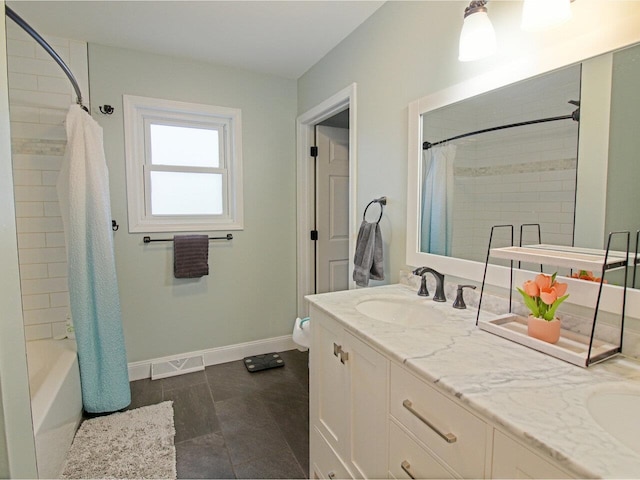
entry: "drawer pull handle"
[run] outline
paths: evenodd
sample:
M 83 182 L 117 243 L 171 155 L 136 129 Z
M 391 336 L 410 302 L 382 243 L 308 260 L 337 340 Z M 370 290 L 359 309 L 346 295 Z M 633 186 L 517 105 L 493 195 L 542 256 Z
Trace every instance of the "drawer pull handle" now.
M 404 460 L 401 464 L 401 467 L 404 472 L 412 479 L 415 480 L 416 477 L 414 475 L 411 471 L 411 466 L 408 461 Z
M 454 443 L 457 441 L 457 437 L 451 433 L 443 433 L 421 414 L 414 409 L 412 402 L 408 399 L 403 400 L 403 406 L 408 410 L 421 421 L 425 424 L 442 438 L 448 443 Z
M 341 345 L 337 345 L 336 343 L 333 343 L 333 352 L 334 356 L 338 357 L 342 349 Z

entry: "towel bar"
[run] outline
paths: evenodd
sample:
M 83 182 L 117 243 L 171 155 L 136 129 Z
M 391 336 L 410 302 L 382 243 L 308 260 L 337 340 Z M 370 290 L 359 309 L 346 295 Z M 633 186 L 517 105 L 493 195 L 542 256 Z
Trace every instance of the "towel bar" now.
M 152 239 L 148 236 L 144 236 L 146 237 L 143 237 L 143 243 L 148 244 L 146 243 L 157 242 L 166 242 L 173 241 L 173 239 Z M 224 237 L 211 237 L 207 238 L 210 240 L 230 240 L 234 239 L 232 234 L 228 234 Z
M 369 207 L 374 203 L 379 203 L 380 205 L 380 215 L 376 223 L 379 223 L 382 217 L 384 209 L 384 204 L 385 206 L 387 202 L 387 198 L 384 196 L 373 200 L 366 205 L 363 215 L 363 221 L 366 221 L 366 214 Z

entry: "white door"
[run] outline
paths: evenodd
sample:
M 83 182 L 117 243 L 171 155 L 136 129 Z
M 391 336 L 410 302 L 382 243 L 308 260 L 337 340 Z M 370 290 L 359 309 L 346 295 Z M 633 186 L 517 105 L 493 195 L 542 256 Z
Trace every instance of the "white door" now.
M 318 233 L 316 248 L 316 293 L 320 293 L 347 290 L 349 285 L 349 133 L 349 129 L 321 126 L 316 126 L 316 143 L 318 150 L 316 169 L 316 229 Z

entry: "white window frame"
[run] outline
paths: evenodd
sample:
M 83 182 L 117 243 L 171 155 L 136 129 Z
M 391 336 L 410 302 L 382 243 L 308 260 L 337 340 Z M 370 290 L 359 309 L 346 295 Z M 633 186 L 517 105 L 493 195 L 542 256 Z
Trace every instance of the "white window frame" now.
M 235 230 L 243 229 L 242 137 L 241 133 L 241 109 L 173 101 L 139 96 L 123 95 L 123 103 L 125 138 L 126 175 L 129 233 Z M 192 167 L 170 167 L 150 164 L 150 144 L 148 136 L 150 123 L 167 125 L 203 127 L 219 130 L 220 168 L 198 168 L 197 171 L 209 171 L 223 174 L 223 213 L 219 215 L 150 215 L 150 201 L 149 177 L 151 171 L 162 171 L 185 172 L 194 171 Z

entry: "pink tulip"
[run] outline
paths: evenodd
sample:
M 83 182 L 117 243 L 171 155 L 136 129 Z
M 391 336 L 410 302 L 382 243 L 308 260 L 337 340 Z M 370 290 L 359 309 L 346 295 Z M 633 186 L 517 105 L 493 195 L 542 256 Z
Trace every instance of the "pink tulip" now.
M 552 283 L 551 276 L 543 274 L 538 274 L 535 279 L 535 282 L 541 291 L 550 289 Z
M 540 293 L 540 290 L 538 286 L 534 281 L 528 280 L 524 282 L 523 287 L 524 292 L 531 297 L 538 297 Z
M 543 302 L 547 305 L 551 305 L 556 301 L 558 297 L 553 289 L 549 289 L 548 291 L 543 291 L 540 293 L 540 297 Z
M 555 292 L 558 298 L 559 297 L 564 296 L 567 290 L 568 286 L 566 283 L 556 282 L 555 282 L 552 288 Z

